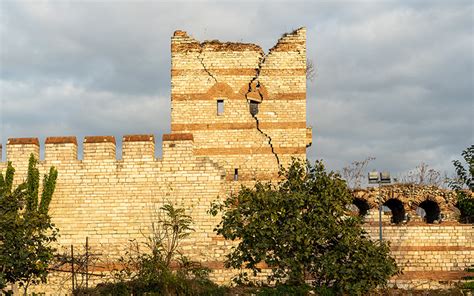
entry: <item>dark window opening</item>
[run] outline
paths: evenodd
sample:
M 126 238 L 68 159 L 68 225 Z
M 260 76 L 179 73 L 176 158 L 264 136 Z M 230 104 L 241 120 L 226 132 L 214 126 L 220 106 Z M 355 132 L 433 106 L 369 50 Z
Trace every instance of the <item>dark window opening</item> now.
M 436 222 L 440 222 L 440 209 L 438 205 L 435 201 L 430 200 L 426 200 L 421 203 L 420 203 L 419 207 L 423 209 L 424 211 L 424 215 L 422 215 L 422 216 L 427 223 L 431 224 Z M 422 210 L 421 213 L 423 213 Z
M 393 223 L 398 224 L 402 223 L 405 219 L 405 210 L 403 204 L 400 200 L 391 198 L 393 199 L 391 199 L 387 200 L 383 205 L 389 208 L 392 214 L 391 221 Z
M 249 105 L 249 109 L 252 116 L 254 116 L 258 114 L 259 110 L 259 103 L 254 101 L 250 101 Z
M 222 115 L 224 112 L 224 100 L 217 100 L 217 115 Z
M 366 200 L 361 199 L 357 198 L 356 197 L 353 201 L 353 204 L 357 207 L 358 211 L 358 215 L 361 216 L 365 216 L 370 208 L 370 207 Z
M 236 167 L 234 170 L 234 176 L 233 180 L 236 181 L 238 181 L 238 170 Z

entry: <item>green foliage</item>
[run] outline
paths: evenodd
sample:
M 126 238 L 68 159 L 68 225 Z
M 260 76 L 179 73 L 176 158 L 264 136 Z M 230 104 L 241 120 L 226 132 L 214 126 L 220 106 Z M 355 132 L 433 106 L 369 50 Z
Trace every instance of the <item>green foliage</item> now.
M 471 281 L 463 283 L 462 288 L 464 289 L 473 290 L 474 292 L 474 281 Z
M 189 236 L 194 229 L 191 227 L 192 223 L 192 219 L 191 216 L 185 214 L 185 210 L 182 208 L 176 208 L 171 204 L 167 203 L 160 208 L 164 214 L 164 218 L 159 217 L 156 224 L 152 223 L 152 236 L 148 238 L 148 242 L 147 245 L 155 256 L 162 260 L 166 266 L 169 266 L 172 260 L 177 253 L 180 242 L 185 238 Z
M 267 280 L 278 284 L 282 283 L 299 286 L 303 284 L 307 275 L 313 277 L 315 288 L 327 287 L 340 293 L 363 294 L 380 285 L 384 285 L 387 279 L 398 271 L 394 259 L 389 256 L 389 248 L 386 243 L 372 242 L 363 230 L 359 218 L 346 215 L 346 208 L 353 200 L 344 181 L 334 172 L 326 172 L 322 161 L 317 161 L 314 166 L 293 161 L 290 167 L 279 172 L 282 178 L 276 185 L 258 183 L 252 188 L 242 188 L 238 194 L 232 195 L 222 203 L 213 203 L 210 213 L 214 215 L 222 211 L 222 220 L 215 230 L 226 239 L 240 241 L 227 257 L 226 266 L 239 269 L 243 267 L 253 270 L 254 276 L 261 271 L 259 263 L 264 262 L 273 271 Z M 249 281 L 247 275 L 243 272 L 236 280 L 241 283 Z
M 301 285 L 278 285 L 274 287 L 263 287 L 258 289 L 255 293 L 258 296 L 277 296 L 300 295 L 310 295 L 311 287 L 308 285 L 305 284 Z
M 464 166 L 462 162 L 458 160 L 454 160 L 453 163 L 457 176 L 455 179 L 449 182 L 450 187 L 457 192 L 458 200 L 457 205 L 461 213 L 460 221 L 467 223 L 474 223 L 474 198 L 472 197 L 472 193 L 474 190 L 474 182 L 473 178 L 474 174 L 474 145 L 472 145 L 465 149 L 462 153 L 463 158 L 467 165 L 467 170 Z
M 41 198 L 39 198 L 39 171 L 36 166 L 38 161 L 31 155 L 29 163 L 26 181 L 22 183 L 13 190 L 13 183 L 15 170 L 9 161 L 5 174 L 0 174 L 0 288 L 7 283 L 18 283 L 26 290 L 30 284 L 37 284 L 41 282 L 46 282 L 48 264 L 53 257 L 53 249 L 49 244 L 56 240 L 57 230 L 51 222 L 48 212 L 49 206 L 55 187 L 58 172 L 52 167 L 48 174 L 44 176 Z
M 472 265 L 465 270 L 471 274 L 463 278 L 464 282 L 461 283 L 461 287 L 462 289 L 473 290 L 474 292 L 474 265 Z
M 116 282 L 112 283 L 102 284 L 92 289 L 75 291 L 80 295 L 198 295 L 224 295 L 227 288 L 220 287 L 209 280 L 209 269 L 203 267 L 198 263 L 190 260 L 179 252 L 179 248 L 183 239 L 189 236 L 192 231 L 192 218 L 185 214 L 185 209 L 177 208 L 170 204 L 165 204 L 161 209 L 164 216 L 160 216 L 152 226 L 153 232 L 146 244 L 146 251 L 142 252 L 138 243 L 132 242 L 130 249 L 126 252 L 126 256 L 121 258 L 120 262 L 123 268 L 115 271 Z

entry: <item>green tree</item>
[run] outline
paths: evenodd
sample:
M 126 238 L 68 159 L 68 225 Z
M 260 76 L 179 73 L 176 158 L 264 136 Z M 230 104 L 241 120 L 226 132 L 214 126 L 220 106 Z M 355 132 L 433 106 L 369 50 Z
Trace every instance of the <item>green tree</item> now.
M 264 262 L 272 270 L 269 280 L 279 284 L 302 285 L 309 274 L 317 290 L 329 288 L 338 293 L 363 294 L 380 285 L 384 285 L 389 277 L 398 271 L 395 260 L 389 255 L 389 246 L 384 242 L 372 242 L 362 228 L 360 218 L 347 215 L 346 206 L 352 203 L 352 199 L 345 182 L 338 174 L 326 171 L 322 161 L 317 161 L 314 166 L 294 161 L 289 168 L 280 170 L 281 180 L 277 185 L 258 183 L 252 188 L 243 188 L 236 194 L 232 195 L 221 203 L 213 203 L 210 212 L 214 215 L 222 213 L 222 220 L 216 229 L 217 233 L 230 240 L 238 240 L 238 245 L 233 248 L 226 260 L 226 267 L 239 268 L 245 267 L 252 270 L 255 276 L 260 272 L 260 263 Z M 242 281 L 248 280 L 247 274 L 241 273 L 237 280 Z
M 457 205 L 461 212 L 461 222 L 470 223 L 474 223 L 474 198 L 472 197 L 472 193 L 474 190 L 474 182 L 473 178 L 474 174 L 474 144 L 462 151 L 462 155 L 467 166 L 467 170 L 461 161 L 457 160 L 453 161 L 457 177 L 449 182 L 450 187 L 457 192 L 458 200 Z
M 26 181 L 13 188 L 13 183 L 15 170 L 9 161 L 5 174 L 0 174 L 0 285 L 13 284 L 17 283 L 24 288 L 25 295 L 30 284 L 37 284 L 41 282 L 46 282 L 48 264 L 53 257 L 53 249 L 49 244 L 56 240 L 57 230 L 51 222 L 48 212 L 50 202 L 56 185 L 57 171 L 54 167 L 50 168 L 49 174 L 44 175 L 41 196 L 39 192 L 40 174 L 36 166 L 38 161 L 31 155 L 29 163 Z

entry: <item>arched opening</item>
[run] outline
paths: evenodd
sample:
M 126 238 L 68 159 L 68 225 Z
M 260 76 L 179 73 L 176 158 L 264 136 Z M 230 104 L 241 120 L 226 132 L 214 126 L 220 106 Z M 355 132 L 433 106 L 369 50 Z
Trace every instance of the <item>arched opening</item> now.
M 358 210 L 358 215 L 361 216 L 365 216 L 370 208 L 370 207 L 366 200 L 360 199 L 361 198 L 356 198 L 353 200 L 353 204 Z
M 393 223 L 398 224 L 403 222 L 405 218 L 405 210 L 403 204 L 400 200 L 392 198 L 392 199 L 387 200 L 383 205 L 387 207 L 391 210 L 392 214 L 391 221 Z
M 420 207 L 423 211 L 420 211 L 422 215 L 424 211 L 424 217 L 421 215 L 427 223 L 431 223 L 429 224 L 435 223 L 435 221 L 439 222 L 440 220 L 440 209 L 438 205 L 435 201 L 430 200 L 426 200 L 419 204 L 419 209 Z M 418 214 L 418 209 L 417 212 Z

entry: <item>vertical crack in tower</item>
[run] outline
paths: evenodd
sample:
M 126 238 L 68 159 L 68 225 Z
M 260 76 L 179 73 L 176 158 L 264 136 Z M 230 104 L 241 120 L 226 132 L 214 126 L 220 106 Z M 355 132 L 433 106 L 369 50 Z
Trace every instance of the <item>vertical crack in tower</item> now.
M 259 88 L 260 85 L 258 79 L 259 78 L 262 66 L 265 62 L 265 60 L 268 54 L 260 58 L 260 60 L 256 69 L 256 75 L 250 80 L 247 92 L 245 93 L 245 97 L 249 103 L 250 99 L 251 100 L 248 96 L 252 91 L 253 86 L 255 83 L 255 87 L 262 102 L 264 98 Z M 261 130 L 259 120 L 256 114 L 251 113 L 252 116 L 256 122 L 256 128 L 260 133 L 266 137 L 272 153 L 275 156 L 278 166 L 280 166 L 280 160 L 278 155 L 276 152 L 272 143 L 272 139 L 268 134 Z

